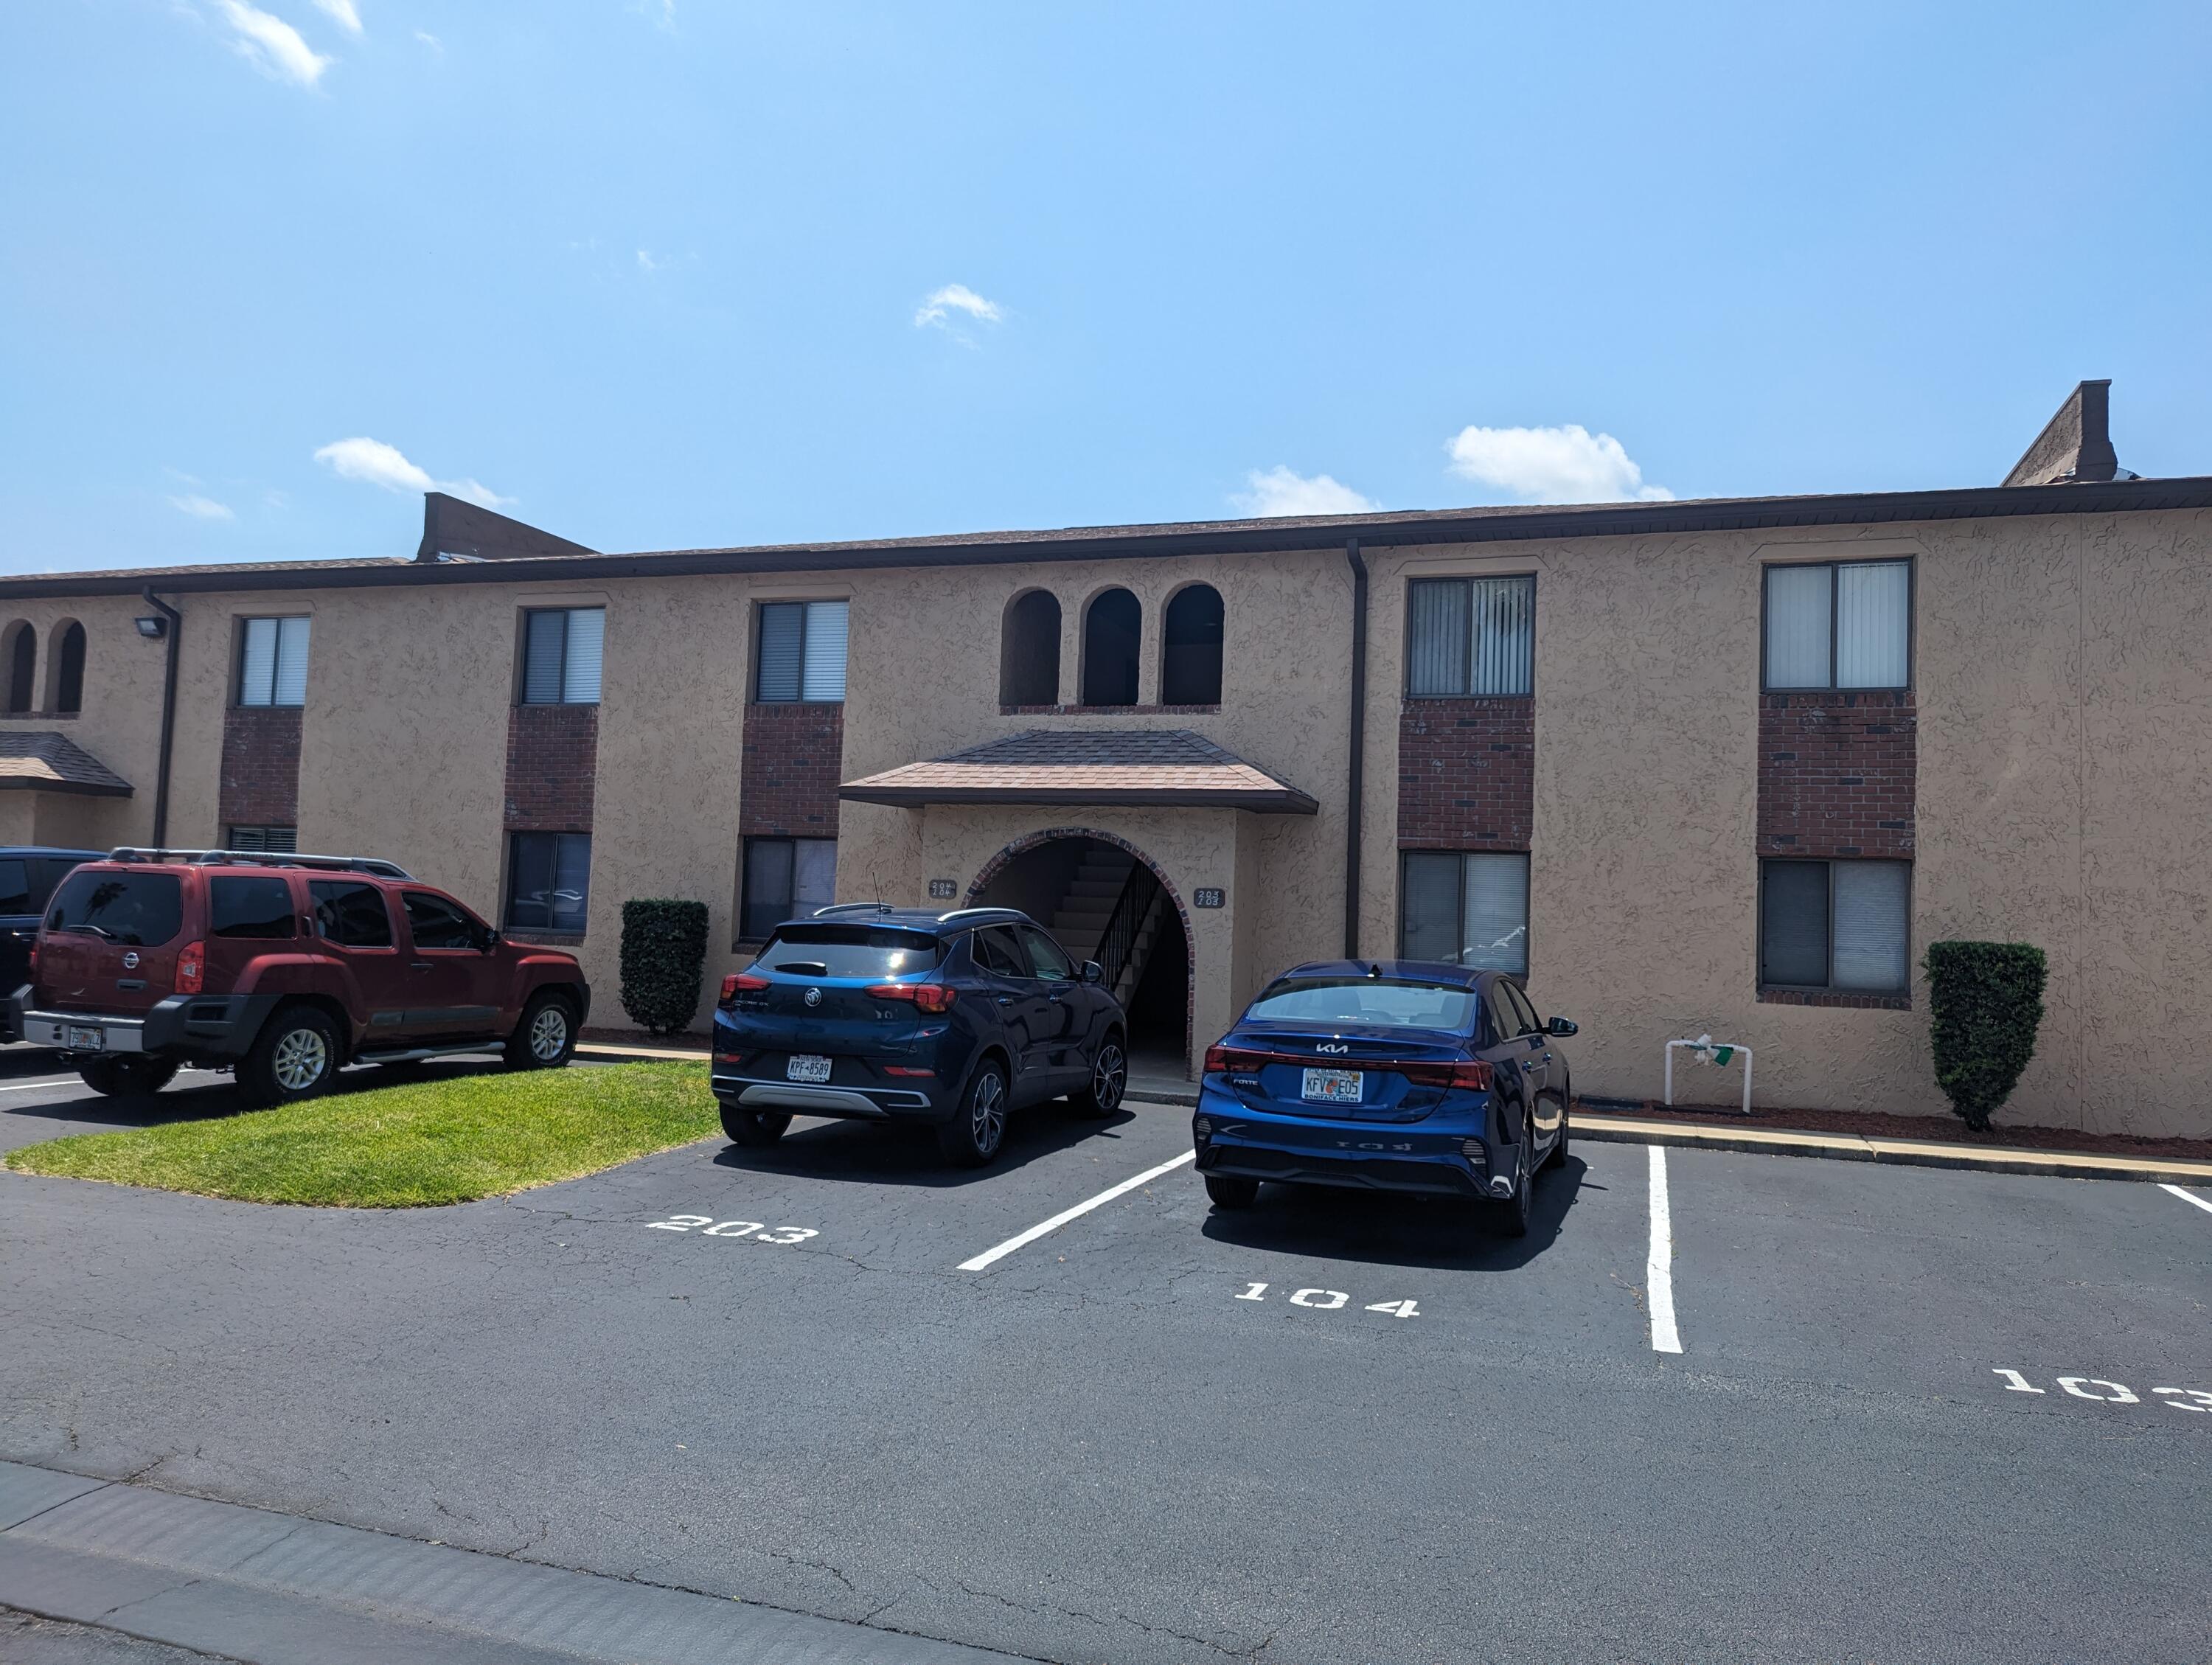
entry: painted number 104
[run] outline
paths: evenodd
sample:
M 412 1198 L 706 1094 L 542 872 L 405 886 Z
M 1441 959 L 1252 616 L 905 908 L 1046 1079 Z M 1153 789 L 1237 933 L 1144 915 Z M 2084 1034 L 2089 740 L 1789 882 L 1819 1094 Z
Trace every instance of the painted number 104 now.
M 1309 1287 L 1296 1290 L 1288 1296 L 1289 1303 L 1315 1310 L 1335 1310 L 1346 1308 L 1352 1297 L 1345 1291 Z M 1403 1299 L 1368 1303 L 1363 1310 L 1406 1319 L 1420 1316 L 1415 1300 Z M 1235 1299 L 1259 1302 L 1267 1299 L 1267 1292 L 1271 1286 L 1267 1282 L 1252 1282 Z

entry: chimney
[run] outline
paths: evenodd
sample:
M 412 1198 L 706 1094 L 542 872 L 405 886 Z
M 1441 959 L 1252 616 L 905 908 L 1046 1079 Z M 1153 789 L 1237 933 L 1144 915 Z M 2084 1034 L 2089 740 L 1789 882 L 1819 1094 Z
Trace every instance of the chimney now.
M 446 559 L 483 560 L 525 559 L 535 556 L 590 555 L 597 551 L 440 491 L 425 492 L 424 532 L 415 559 L 426 563 Z
M 2119 468 L 2109 434 L 2109 379 L 2081 381 L 2002 483 L 2006 486 L 2103 482 L 2138 477 Z

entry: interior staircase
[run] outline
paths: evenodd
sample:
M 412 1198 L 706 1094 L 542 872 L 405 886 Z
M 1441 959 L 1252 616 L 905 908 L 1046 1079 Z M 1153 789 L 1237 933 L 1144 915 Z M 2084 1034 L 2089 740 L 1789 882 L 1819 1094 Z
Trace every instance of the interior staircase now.
M 1087 854 L 1050 921 L 1054 936 L 1080 959 L 1101 958 L 1102 939 L 1136 867 L 1134 859 L 1124 852 L 1100 846 Z M 1154 894 L 1121 967 L 1107 967 L 1115 998 L 1126 1006 L 1139 981 L 1161 927 L 1167 902 L 1164 890 Z

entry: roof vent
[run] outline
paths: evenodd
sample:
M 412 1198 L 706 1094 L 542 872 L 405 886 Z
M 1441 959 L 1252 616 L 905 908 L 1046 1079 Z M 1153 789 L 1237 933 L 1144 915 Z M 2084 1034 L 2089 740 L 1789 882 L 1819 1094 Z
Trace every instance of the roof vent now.
M 2109 433 L 2109 379 L 2081 381 L 2002 483 L 2006 487 L 2134 480 L 2139 476 L 2119 467 Z

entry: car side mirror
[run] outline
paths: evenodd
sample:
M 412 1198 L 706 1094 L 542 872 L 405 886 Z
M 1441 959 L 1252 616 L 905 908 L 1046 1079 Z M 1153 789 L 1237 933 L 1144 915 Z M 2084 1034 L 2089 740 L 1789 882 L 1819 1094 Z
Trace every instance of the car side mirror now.
M 1081 979 L 1085 983 L 1093 985 L 1103 985 L 1104 979 L 1103 965 L 1094 960 L 1085 960 L 1081 965 Z
M 487 925 L 480 928 L 477 945 L 481 953 L 489 954 L 495 951 L 501 940 L 500 933 L 496 928 Z
M 1546 1033 L 1553 1037 L 1565 1038 L 1576 1035 L 1578 1031 L 1578 1024 L 1564 1018 L 1554 1016 L 1548 1020 Z

